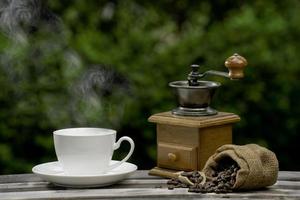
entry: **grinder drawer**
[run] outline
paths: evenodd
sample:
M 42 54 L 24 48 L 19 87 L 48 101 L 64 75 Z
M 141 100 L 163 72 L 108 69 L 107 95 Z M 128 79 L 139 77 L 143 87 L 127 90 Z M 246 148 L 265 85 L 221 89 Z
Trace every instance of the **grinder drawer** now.
M 193 170 L 197 169 L 197 154 L 196 147 L 177 145 L 178 144 L 160 143 L 158 145 L 158 166 L 167 168 L 183 170 Z

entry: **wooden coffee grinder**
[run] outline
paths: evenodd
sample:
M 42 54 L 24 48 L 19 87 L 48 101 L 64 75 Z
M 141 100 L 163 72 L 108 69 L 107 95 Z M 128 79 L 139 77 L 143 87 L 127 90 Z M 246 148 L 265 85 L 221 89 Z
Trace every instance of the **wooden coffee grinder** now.
M 169 83 L 169 86 L 174 89 L 179 106 L 171 111 L 155 114 L 148 118 L 149 122 L 157 123 L 157 166 L 150 170 L 149 174 L 154 175 L 164 176 L 168 177 L 167 173 L 184 170 L 201 170 L 207 160 L 215 151 L 219 147 L 223 145 L 232 143 L 232 125 L 240 120 L 239 116 L 233 113 L 219 112 L 209 106 L 216 90 L 221 84 L 217 82 L 207 81 L 200 81 L 199 79 L 207 75 L 214 75 L 226 77 L 232 79 L 240 79 L 244 77 L 243 70 L 247 63 L 246 59 L 236 53 L 225 61 L 225 65 L 228 69 L 229 73 L 211 70 L 201 73 L 199 71 L 199 65 L 191 65 L 192 70 L 188 76 L 187 81 L 176 81 Z

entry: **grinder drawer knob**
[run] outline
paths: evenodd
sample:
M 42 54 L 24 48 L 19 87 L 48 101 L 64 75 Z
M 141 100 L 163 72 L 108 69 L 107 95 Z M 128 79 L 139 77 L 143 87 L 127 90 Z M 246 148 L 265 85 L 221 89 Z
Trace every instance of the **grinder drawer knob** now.
M 168 153 L 168 159 L 173 162 L 177 160 L 177 158 L 176 154 L 172 153 Z

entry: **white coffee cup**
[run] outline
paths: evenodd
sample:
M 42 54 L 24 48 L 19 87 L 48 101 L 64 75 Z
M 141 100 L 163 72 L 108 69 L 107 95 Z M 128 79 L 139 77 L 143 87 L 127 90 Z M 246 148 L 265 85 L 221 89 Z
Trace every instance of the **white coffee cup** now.
M 116 132 L 115 130 L 100 128 L 69 128 L 58 130 L 53 132 L 54 140 L 54 144 L 57 157 L 59 162 L 62 166 L 65 174 L 70 175 L 90 175 L 101 174 L 119 166 L 123 163 L 127 161 L 132 154 L 135 146 L 133 140 L 129 137 L 126 136 L 122 137 L 115 143 L 116 139 Z M 110 165 L 110 161 L 111 161 L 114 150 L 118 149 L 122 141 L 127 140 L 130 144 L 130 150 L 126 157 L 122 160 L 116 163 Z

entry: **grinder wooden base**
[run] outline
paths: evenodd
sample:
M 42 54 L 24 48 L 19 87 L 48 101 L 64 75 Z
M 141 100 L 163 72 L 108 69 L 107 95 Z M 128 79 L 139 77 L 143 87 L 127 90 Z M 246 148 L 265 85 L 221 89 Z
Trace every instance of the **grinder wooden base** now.
M 148 120 L 157 124 L 157 168 L 150 169 L 150 174 L 162 176 L 171 170 L 178 171 L 184 170 L 188 171 L 193 170 L 202 170 L 206 161 L 215 151 L 219 147 L 225 144 L 232 144 L 232 124 L 240 120 L 239 116 L 232 113 L 219 112 L 218 115 L 198 117 L 189 117 L 172 115 L 171 112 L 165 112 L 163 113 L 159 113 L 151 116 Z

